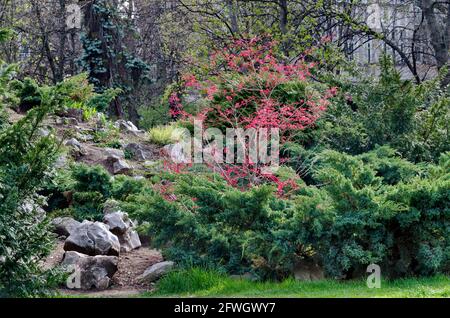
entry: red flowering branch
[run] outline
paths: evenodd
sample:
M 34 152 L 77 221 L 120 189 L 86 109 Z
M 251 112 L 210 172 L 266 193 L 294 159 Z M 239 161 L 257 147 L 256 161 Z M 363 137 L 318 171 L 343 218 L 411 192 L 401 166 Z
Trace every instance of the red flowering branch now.
M 234 41 L 226 49 L 217 51 L 212 54 L 209 67 L 211 76 L 206 80 L 201 81 L 191 74 L 182 77 L 184 93 L 190 90 L 200 91 L 208 102 L 208 106 L 203 108 L 198 114 L 188 114 L 183 111 L 181 92 L 174 93 L 169 99 L 171 115 L 176 118 L 194 119 L 201 120 L 205 129 L 212 127 L 221 129 L 224 133 L 226 128 L 243 129 L 275 128 L 279 130 L 283 141 L 287 141 L 298 132 L 314 125 L 329 104 L 329 100 L 338 93 L 336 88 L 325 88 L 311 79 L 311 71 L 316 65 L 300 58 L 295 64 L 288 64 L 276 57 L 275 50 L 276 43 L 266 38 L 257 37 L 252 39 Z M 291 182 L 282 182 L 274 175 L 267 172 L 264 166 L 256 162 L 251 162 L 250 158 L 246 157 L 244 163 L 234 164 L 216 164 L 214 169 L 219 171 L 230 184 L 234 186 L 249 185 L 265 181 L 276 183 L 280 193 L 285 188 L 294 186 Z

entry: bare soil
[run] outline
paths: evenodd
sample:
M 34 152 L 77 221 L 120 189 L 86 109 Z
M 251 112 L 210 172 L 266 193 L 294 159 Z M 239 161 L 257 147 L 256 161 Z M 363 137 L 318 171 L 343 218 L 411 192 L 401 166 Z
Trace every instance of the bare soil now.
M 151 291 L 153 288 L 152 284 L 139 282 L 138 278 L 146 269 L 152 265 L 163 261 L 163 257 L 159 251 L 146 247 L 142 247 L 127 253 L 120 254 L 119 261 L 118 270 L 112 278 L 112 283 L 109 289 L 102 291 L 95 290 L 87 291 L 81 291 L 65 289 L 58 290 L 62 295 L 86 297 L 112 297 L 116 298 L 137 296 L 145 291 Z M 42 267 L 49 269 L 58 266 L 63 259 L 64 253 L 64 240 L 58 240 L 54 250 L 44 262 Z

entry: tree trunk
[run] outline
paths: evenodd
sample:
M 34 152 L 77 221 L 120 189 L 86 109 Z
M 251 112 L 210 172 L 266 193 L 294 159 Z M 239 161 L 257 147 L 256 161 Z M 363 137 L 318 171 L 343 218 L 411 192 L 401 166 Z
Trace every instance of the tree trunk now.
M 429 32 L 431 45 L 433 48 L 436 61 L 436 65 L 439 70 L 450 62 L 449 50 L 450 48 L 450 4 L 447 4 L 447 10 L 446 23 L 440 24 L 437 18 L 437 14 L 435 11 L 436 1 L 426 0 L 422 0 L 420 4 L 421 6 Z M 450 69 L 442 82 L 442 85 L 445 86 L 450 83 Z
M 236 12 L 236 8 L 234 2 L 234 0 L 226 0 L 226 2 L 228 10 L 231 23 L 231 30 L 234 36 L 239 33 L 239 28 L 237 16 Z

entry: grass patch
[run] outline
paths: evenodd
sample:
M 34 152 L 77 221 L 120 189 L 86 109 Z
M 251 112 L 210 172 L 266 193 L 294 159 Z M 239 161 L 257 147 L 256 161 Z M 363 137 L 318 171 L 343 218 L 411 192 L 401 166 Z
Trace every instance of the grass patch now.
M 150 129 L 149 133 L 149 137 L 150 141 L 156 144 L 163 146 L 170 144 L 175 143 L 179 141 L 181 137 L 181 133 L 179 127 L 175 124 L 169 124 L 171 125 L 166 125 L 154 127 L 155 128 Z
M 368 289 L 365 280 L 345 281 L 328 280 L 313 282 L 299 282 L 291 279 L 281 282 L 256 282 L 240 279 L 234 279 L 216 272 L 198 269 L 191 269 L 173 272 L 166 276 L 158 283 L 156 292 L 143 294 L 143 297 L 266 297 L 275 298 L 279 297 L 298 298 L 364 298 L 368 297 L 393 298 L 422 297 L 450 297 L 450 277 L 445 275 L 426 278 L 412 278 L 389 281 L 382 281 L 381 289 Z

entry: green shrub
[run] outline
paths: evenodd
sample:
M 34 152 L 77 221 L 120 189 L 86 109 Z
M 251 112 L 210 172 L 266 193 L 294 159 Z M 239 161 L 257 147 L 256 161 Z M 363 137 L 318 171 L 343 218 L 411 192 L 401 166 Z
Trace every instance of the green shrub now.
M 83 110 L 83 115 L 85 120 L 89 120 L 95 116 L 99 112 L 105 111 L 113 100 L 121 93 L 121 89 L 110 89 L 106 90 L 101 94 L 96 93 L 93 85 L 89 83 L 86 73 L 82 73 L 68 78 L 56 86 L 56 91 L 57 95 L 66 109 L 74 108 Z
M 77 220 L 81 221 L 86 220 L 97 221 L 101 221 L 103 217 L 102 205 L 105 200 L 104 196 L 98 192 L 77 192 L 73 194 L 73 215 Z
M 17 94 L 20 99 L 19 107 L 20 111 L 25 112 L 41 104 L 41 98 L 42 98 L 39 86 L 37 84 L 35 81 L 29 78 L 25 78 L 22 82 L 18 82 L 15 86 L 16 90 L 18 91 Z
M 394 185 L 403 182 L 409 182 L 415 177 L 421 174 L 423 169 L 420 165 L 416 165 L 399 157 L 395 150 L 386 146 L 378 148 L 371 152 L 361 155 L 360 157 L 364 163 L 369 164 L 376 171 L 377 175 L 382 177 L 385 184 Z
M 263 278 L 285 277 L 289 271 L 293 260 L 278 254 L 285 243 L 277 240 L 273 232 L 278 228 L 281 220 L 281 211 L 286 207 L 286 203 L 275 198 L 274 189 L 267 186 L 257 187 L 247 192 L 243 192 L 227 185 L 225 181 L 217 176 L 206 177 L 187 175 L 171 176 L 174 182 L 167 194 L 173 193 L 177 199 L 176 202 L 166 198 L 164 193 L 148 189 L 141 194 L 129 196 L 123 208 L 139 220 L 149 222 L 148 228 L 156 246 L 163 249 L 165 256 L 185 266 L 197 266 L 217 268 L 230 273 L 241 274 L 247 272 L 252 272 Z
M 73 177 L 76 183 L 74 189 L 75 191 L 82 192 L 96 192 L 100 193 L 103 197 L 109 197 L 111 193 L 113 184 L 112 179 L 108 172 L 104 168 L 100 166 L 88 166 L 84 164 L 79 164 L 74 167 L 72 171 Z
M 314 128 L 299 133 L 296 142 L 302 145 L 307 149 L 314 149 L 319 146 L 354 155 L 361 154 L 374 149 L 379 146 L 387 145 L 398 150 L 401 155 L 413 162 L 428 161 L 438 161 L 441 153 L 449 150 L 449 131 L 448 127 L 450 112 L 450 98 L 449 93 L 441 90 L 439 78 L 424 82 L 418 85 L 406 80 L 402 80 L 400 75 L 389 58 L 384 58 L 381 62 L 381 74 L 379 79 L 345 79 L 338 83 L 340 95 L 332 101 L 326 112 L 318 121 Z
M 330 275 L 336 277 L 353 277 L 364 273 L 366 266 L 371 263 L 379 264 L 386 275 L 395 276 L 433 274 L 448 270 L 449 231 L 450 227 L 449 208 L 450 204 L 449 191 L 449 173 L 442 168 L 434 167 L 429 169 L 435 171 L 434 175 L 426 177 L 410 176 L 416 172 L 406 162 L 400 163 L 400 159 L 391 158 L 391 162 L 397 162 L 395 169 L 384 170 L 385 175 L 380 173 L 380 166 L 368 164 L 363 161 L 374 154 L 358 157 L 354 157 L 331 151 L 326 151 L 320 154 L 319 162 L 313 175 L 317 183 L 322 185 L 320 192 L 325 191 L 328 198 L 320 204 L 322 210 L 319 214 L 316 209 L 312 209 L 308 201 L 319 204 L 320 198 L 318 192 L 308 199 L 299 196 L 295 214 L 297 221 L 292 228 L 305 228 L 303 243 L 310 245 L 322 260 L 322 264 Z M 400 181 L 396 186 L 389 185 Z
M 122 92 L 122 90 L 120 89 L 114 88 L 116 89 L 111 88 L 106 90 L 105 90 L 100 94 L 95 94 L 87 103 L 88 108 L 93 109 L 94 109 L 99 112 L 104 112 L 108 110 L 109 106 L 113 100 L 117 98 Z
M 8 121 L 7 114 L 4 108 L 6 104 L 7 105 L 15 106 L 19 101 L 17 97 L 15 96 L 14 91 L 11 87 L 12 85 L 10 80 L 17 68 L 17 65 L 9 65 L 0 60 L 0 129 L 4 129 L 8 125 Z M 0 29 L 0 44 L 3 38 L 7 38 L 10 33 L 4 29 Z
M 146 180 L 136 180 L 132 177 L 120 175 L 115 177 L 111 194 L 114 199 L 121 201 L 125 201 L 128 197 L 128 196 L 142 192 L 146 184 Z
M 391 148 L 382 147 L 364 155 L 353 156 L 329 150 L 323 151 L 311 159 L 310 186 L 298 182 L 299 188 L 289 200 L 277 198 L 274 189 L 268 186 L 258 186 L 244 192 L 230 187 L 219 177 L 207 174 L 197 174 L 163 175 L 154 189 L 148 188 L 141 193 L 128 195 L 122 207 L 141 222 L 148 222 L 148 230 L 156 247 L 162 249 L 166 257 L 185 267 L 198 266 L 217 269 L 232 274 L 241 274 L 250 272 L 263 279 L 282 279 L 291 275 L 295 263 L 302 259 L 313 259 L 323 266 L 328 276 L 336 278 L 352 278 L 364 275 L 368 264 L 375 263 L 380 265 L 384 275 L 392 277 L 435 274 L 449 270 L 450 223 L 449 212 L 449 165 L 448 155 L 442 157 L 440 165 L 417 166 L 398 157 Z M 280 178 L 293 175 L 291 169 L 282 168 L 279 173 Z
M 103 166 L 88 166 L 84 164 L 79 164 L 72 167 L 70 182 L 65 178 L 57 178 L 62 184 L 57 185 L 56 189 L 73 192 L 70 214 L 80 221 L 87 219 L 89 220 L 100 221 L 103 216 L 103 206 L 106 201 L 113 198 L 119 202 L 127 200 L 129 196 L 137 195 L 148 189 L 146 180 L 137 180 L 131 177 L 122 175 L 116 176 L 112 178 Z
M 52 89 L 42 94 L 41 104 L 29 111 L 25 117 L 13 125 L 0 130 L 0 297 L 27 296 L 38 296 L 47 293 L 51 284 L 56 282 L 54 273 L 50 271 L 44 271 L 38 262 L 51 251 L 53 241 L 49 229 L 49 224 L 36 208 L 31 205 L 31 209 L 24 208 L 25 203 L 36 199 L 36 194 L 50 176 L 51 166 L 56 158 L 58 151 L 58 145 L 54 136 L 50 135 L 45 137 L 39 136 L 38 130 L 46 115 L 61 106 L 54 90 Z M 5 84 L 0 82 L 0 86 Z
M 143 107 L 139 109 L 139 113 L 141 117 L 139 122 L 140 126 L 144 129 L 150 129 L 157 126 L 169 124 L 170 120 L 168 103 L 164 104 L 161 103 L 155 106 Z

